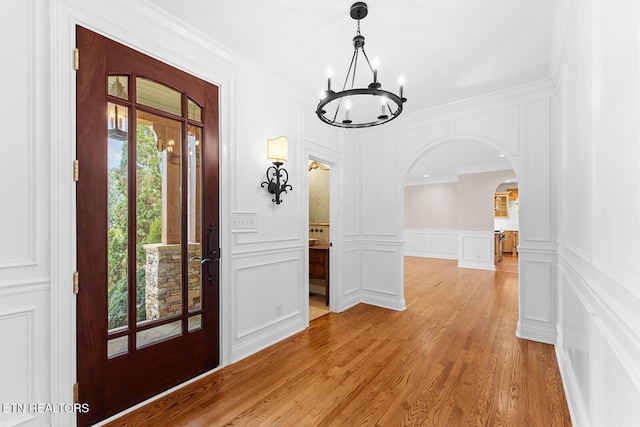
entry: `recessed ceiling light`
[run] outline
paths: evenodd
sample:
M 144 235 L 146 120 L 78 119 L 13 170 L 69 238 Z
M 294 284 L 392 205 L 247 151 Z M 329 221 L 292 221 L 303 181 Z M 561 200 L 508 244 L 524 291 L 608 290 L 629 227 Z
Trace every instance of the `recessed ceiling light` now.
M 503 158 L 504 156 L 505 158 L 505 154 L 500 154 L 499 157 Z
M 425 178 L 428 178 L 429 176 L 430 175 L 426 174 L 422 176 Z

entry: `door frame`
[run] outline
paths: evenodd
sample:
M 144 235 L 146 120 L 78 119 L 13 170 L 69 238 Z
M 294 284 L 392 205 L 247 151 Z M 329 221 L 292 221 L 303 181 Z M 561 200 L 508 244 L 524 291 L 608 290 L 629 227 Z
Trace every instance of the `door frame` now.
M 78 296 L 78 393 L 80 401 L 90 403 L 90 412 L 79 414 L 80 423 L 95 422 L 108 417 L 219 365 L 219 265 L 217 256 L 219 223 L 218 186 L 219 137 L 218 124 L 218 87 L 201 79 L 85 28 L 76 26 L 76 40 L 82 62 L 77 73 L 77 107 L 82 108 L 77 117 L 77 149 L 81 175 L 76 185 L 78 269 L 82 282 Z M 132 131 L 143 117 L 171 121 L 179 128 L 178 143 L 181 147 L 177 172 L 182 188 L 175 199 L 179 208 L 180 285 L 182 298 L 178 320 L 182 331 L 178 336 L 146 347 L 135 344 L 138 329 L 165 323 L 171 319 L 158 319 L 145 326 L 136 321 L 135 296 L 139 249 L 137 222 L 140 212 L 136 213 L 138 181 L 134 159 L 138 142 Z M 107 103 L 127 105 L 130 126 L 128 136 L 127 187 L 126 191 L 128 226 L 128 312 L 127 331 L 128 351 L 105 359 L 111 331 L 107 337 L 106 311 L 109 307 L 104 289 L 109 263 L 101 256 L 107 248 L 108 240 L 104 231 L 107 227 L 107 174 L 101 169 L 107 166 L 107 132 L 102 126 Z M 194 266 L 186 261 L 189 255 L 187 234 L 190 226 L 200 230 L 201 250 L 196 254 L 203 259 L 215 257 L 216 263 L 198 267 L 201 298 L 201 327 L 187 331 L 187 311 L 194 315 L 188 307 L 187 282 L 194 278 L 187 271 Z M 137 77 L 152 80 L 180 92 L 181 111 L 173 114 L 147 107 L 136 98 Z M 190 183 L 187 127 L 201 130 L 201 166 L 196 170 L 200 191 L 186 190 Z M 105 94 L 107 78 L 115 73 L 124 74 L 129 83 L 129 97 L 110 97 Z M 187 115 L 187 98 L 202 106 L 202 117 L 195 121 Z M 198 222 L 192 223 L 187 205 L 194 194 L 200 202 Z M 165 194 L 163 185 L 162 205 L 171 203 Z M 154 156 L 160 157 L 154 143 L 151 148 Z M 170 163 L 163 163 L 163 170 Z
M 343 304 L 344 296 L 342 279 L 343 275 L 342 259 L 343 243 L 342 188 L 340 184 L 342 179 L 342 157 L 340 153 L 331 151 L 325 147 L 305 141 L 301 166 L 300 176 L 305 193 L 304 198 L 304 215 L 302 236 L 304 236 L 304 263 L 303 318 L 305 328 L 309 327 L 309 243 L 308 239 L 309 219 L 309 185 L 308 160 L 315 160 L 330 166 L 330 221 L 331 233 L 330 237 L 331 245 L 329 252 L 329 281 L 331 288 L 329 295 L 329 308 L 331 312 L 340 312 L 346 309 Z
M 110 4 L 87 6 L 91 12 L 59 0 L 50 6 L 49 12 L 57 19 L 51 21 L 52 44 L 42 47 L 41 56 L 49 58 L 52 72 L 51 80 L 42 82 L 45 88 L 51 84 L 52 99 L 42 99 L 37 111 L 40 117 L 49 117 L 52 139 L 50 155 L 52 206 L 50 223 L 43 227 L 51 227 L 51 341 L 51 365 L 54 376 L 51 387 L 52 402 L 73 402 L 73 388 L 76 381 L 76 297 L 73 291 L 73 274 L 76 270 L 76 192 L 73 177 L 73 162 L 76 157 L 76 103 L 75 72 L 72 59 L 75 46 L 75 27 L 79 25 L 150 56 L 213 84 L 219 87 L 219 164 L 220 244 L 222 255 L 220 269 L 220 366 L 202 376 L 230 364 L 230 331 L 224 325 L 229 325 L 230 229 L 230 210 L 223 207 L 230 206 L 230 157 L 230 129 L 234 128 L 235 116 L 230 105 L 230 94 L 235 91 L 230 54 L 195 34 L 185 37 L 167 17 L 156 16 L 153 23 L 138 18 L 149 11 L 141 9 L 135 17 L 128 8 L 125 12 Z M 52 413 L 52 425 L 75 425 L 76 413 Z M 155 396 L 125 411 L 129 411 L 159 397 Z M 176 46 L 171 52 L 166 50 L 165 45 Z M 183 387 L 197 377 L 168 391 Z M 166 26 L 159 26 L 157 21 L 165 19 Z M 200 58 L 197 63 L 185 58 Z M 136 33 L 130 32 L 126 28 L 136 28 Z M 110 22 L 122 23 L 117 27 Z M 49 23 L 42 22 L 46 29 Z

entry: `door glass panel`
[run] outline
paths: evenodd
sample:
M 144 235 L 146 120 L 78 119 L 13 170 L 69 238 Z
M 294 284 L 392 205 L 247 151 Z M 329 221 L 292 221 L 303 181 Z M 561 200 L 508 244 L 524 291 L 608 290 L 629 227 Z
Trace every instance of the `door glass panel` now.
M 121 75 L 119 76 L 108 76 L 107 81 L 107 93 L 112 96 L 127 100 L 128 100 L 128 75 Z
M 139 77 L 136 79 L 137 83 L 137 102 L 143 105 L 149 106 L 176 115 L 182 115 L 182 100 L 181 93 L 169 87 L 151 80 Z
M 136 248 L 137 312 L 137 322 L 141 322 L 158 319 L 182 313 L 182 245 L 181 231 L 182 227 L 181 178 L 181 122 L 143 112 L 138 112 L 137 123 L 136 156 L 136 178 L 137 198 L 136 202 L 137 236 Z
M 120 337 L 108 340 L 107 349 L 108 347 L 108 356 L 109 358 L 120 355 L 120 354 L 124 354 L 128 352 L 128 336 L 125 335 Z
M 201 295 L 202 291 L 201 286 L 201 274 L 203 270 L 208 268 L 206 263 L 201 265 L 200 257 L 206 258 L 206 255 L 202 255 L 201 242 L 201 150 L 200 142 L 201 140 L 201 129 L 193 126 L 188 126 L 188 148 L 189 152 L 188 171 L 188 238 L 189 246 L 188 291 L 189 311 L 202 308 Z
M 108 102 L 108 114 L 107 118 L 108 128 L 108 133 L 109 143 L 111 140 L 122 141 L 126 141 L 128 138 L 128 108 L 126 107 Z
M 181 335 L 182 321 L 178 320 L 173 322 L 137 332 L 136 337 L 137 349 L 175 336 Z
M 107 149 L 108 168 L 107 175 L 107 245 L 107 285 L 108 307 L 108 327 L 110 331 L 127 326 L 128 322 L 128 228 L 128 157 L 127 127 L 128 108 L 108 103 L 107 123 L 109 131 Z M 112 132 L 117 126 L 119 130 Z
M 201 108 L 196 102 L 189 98 L 188 101 L 188 117 L 190 120 L 194 120 L 200 122 L 202 122 L 202 110 Z
M 197 316 L 193 316 L 188 319 L 188 330 L 189 332 L 201 329 L 202 325 L 202 315 L 195 315 Z

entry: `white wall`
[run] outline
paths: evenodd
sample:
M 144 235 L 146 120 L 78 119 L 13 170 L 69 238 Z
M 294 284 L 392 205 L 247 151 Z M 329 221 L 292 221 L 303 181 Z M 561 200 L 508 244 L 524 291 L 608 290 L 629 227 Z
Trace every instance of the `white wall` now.
M 554 169 L 556 178 L 558 266 L 557 273 L 559 305 L 557 355 L 574 424 L 582 426 L 640 426 L 640 275 L 640 168 L 640 51 L 640 5 L 636 0 L 566 2 L 559 16 L 565 21 L 557 35 L 557 60 L 554 64 L 558 86 L 555 102 L 557 146 L 553 155 L 558 159 Z
M 51 233 L 50 212 L 57 202 L 50 187 L 52 146 L 50 136 L 52 131 L 48 113 L 51 99 L 48 87 L 50 60 L 46 42 L 51 33 L 47 14 L 40 15 L 33 12 L 37 2 L 46 11 L 49 7 L 48 2 L 16 1 L 2 3 L 3 13 L 0 28 L 0 51 L 4 58 L 11 58 L 11 65 L 3 66 L 2 79 L 5 83 L 1 112 L 5 129 L 0 145 L 0 194 L 2 207 L 0 212 L 0 340 L 2 347 L 0 354 L 0 404 L 35 402 L 52 402 L 51 395 L 53 376 L 51 371 L 52 349 L 59 345 L 51 337 L 51 329 L 62 325 L 52 321 L 50 312 L 53 287 L 62 288 L 71 293 L 70 280 L 55 284 L 52 279 L 56 269 L 56 257 L 50 250 L 56 236 Z M 50 417 L 46 414 L 0 410 L 0 425 L 45 425 Z

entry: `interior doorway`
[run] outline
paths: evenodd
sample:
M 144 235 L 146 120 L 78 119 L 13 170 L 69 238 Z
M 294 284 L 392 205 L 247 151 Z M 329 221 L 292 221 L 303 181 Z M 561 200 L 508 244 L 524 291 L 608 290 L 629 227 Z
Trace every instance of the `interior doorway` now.
M 330 165 L 321 162 L 310 158 L 308 162 L 309 186 L 308 192 L 309 196 L 309 218 L 308 229 L 309 251 L 309 320 L 311 321 L 330 312 L 330 264 L 331 230 L 330 214 L 331 210 L 330 202 L 331 188 L 330 182 L 331 170 Z
M 510 179 L 498 185 L 494 193 L 494 211 L 495 249 L 494 260 L 497 271 L 501 271 L 518 272 L 519 217 L 519 200 L 518 183 L 516 179 Z

